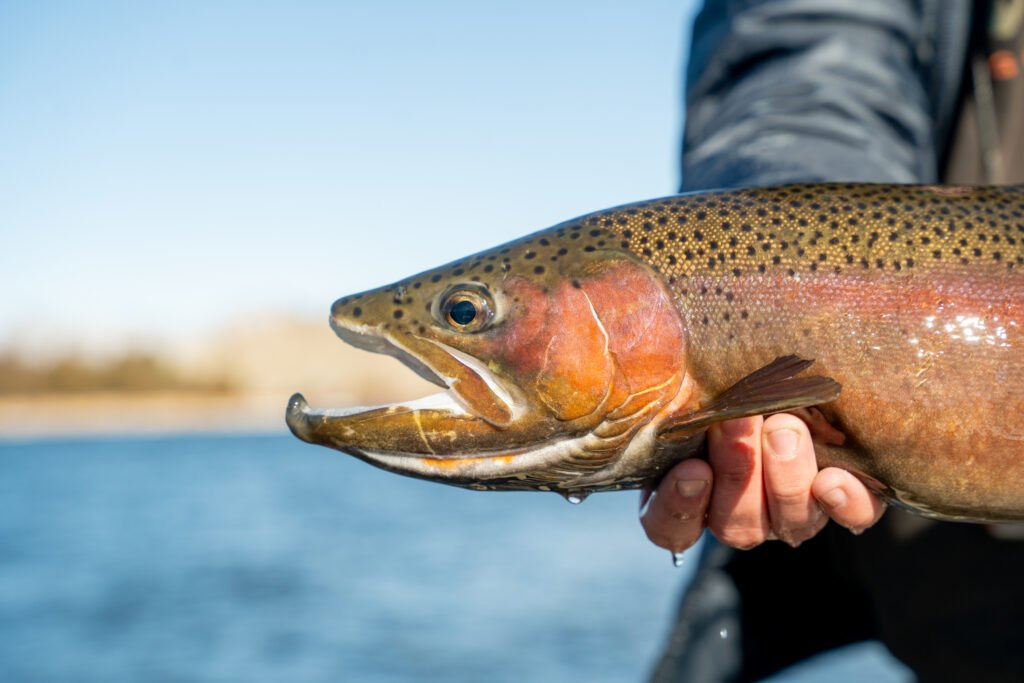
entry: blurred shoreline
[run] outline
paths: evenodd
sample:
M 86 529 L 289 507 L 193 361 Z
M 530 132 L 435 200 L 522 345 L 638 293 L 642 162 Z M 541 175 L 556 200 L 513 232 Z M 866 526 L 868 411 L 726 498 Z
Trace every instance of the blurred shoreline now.
M 252 394 L 215 394 L 196 392 L 151 392 L 127 394 L 114 392 L 64 395 L 44 395 L 28 397 L 0 397 L 0 441 L 14 439 L 19 440 L 52 437 L 229 433 L 280 433 L 288 431 L 284 421 L 285 407 L 289 394 L 256 395 Z M 348 394 L 338 394 L 335 399 L 347 405 L 351 405 Z
M 160 351 L 133 350 L 116 359 L 76 359 L 76 367 L 121 367 L 123 358 L 147 356 L 167 381 L 134 382 L 115 390 L 94 381 L 81 387 L 67 386 L 58 391 L 46 387 L 18 392 L 15 386 L 0 394 L 0 441 L 52 437 L 205 433 L 285 433 L 284 412 L 289 395 L 300 390 L 315 407 L 332 408 L 378 404 L 415 398 L 438 390 L 392 358 L 355 349 L 341 342 L 322 320 L 312 321 L 286 317 L 266 317 L 237 322 L 210 336 L 178 348 Z M 36 365 L 39 376 L 60 364 L 69 365 L 67 357 Z M 16 350 L 6 352 L 7 359 L 19 357 Z

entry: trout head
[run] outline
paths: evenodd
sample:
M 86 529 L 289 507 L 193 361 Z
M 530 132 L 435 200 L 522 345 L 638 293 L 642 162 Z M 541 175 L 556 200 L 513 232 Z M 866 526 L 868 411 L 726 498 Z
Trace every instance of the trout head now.
M 292 397 L 287 412 L 287 424 L 298 438 L 346 452 L 380 467 L 398 473 L 478 489 L 541 489 L 578 497 L 594 490 L 636 487 L 656 476 L 663 467 L 652 460 L 658 424 L 689 400 L 692 389 L 685 374 L 686 334 L 670 293 L 650 267 L 623 250 L 570 251 L 571 227 L 560 226 L 385 287 L 337 300 L 331 309 L 331 327 L 348 343 L 367 350 L 391 355 L 445 390 L 423 399 L 379 407 L 314 411 L 298 393 Z

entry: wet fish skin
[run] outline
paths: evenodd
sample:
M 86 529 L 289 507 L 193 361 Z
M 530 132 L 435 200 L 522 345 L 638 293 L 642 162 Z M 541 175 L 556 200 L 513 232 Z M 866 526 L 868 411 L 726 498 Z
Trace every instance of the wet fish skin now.
M 720 418 L 816 404 L 832 428 L 815 433 L 819 464 L 846 467 L 883 496 L 929 516 L 978 521 L 1024 521 L 1024 331 L 1024 187 L 984 188 L 850 184 L 810 184 L 670 197 L 599 211 L 371 292 L 338 300 L 332 310 L 332 324 L 343 339 L 372 350 L 390 352 L 449 389 L 449 401 L 426 408 L 396 407 L 344 416 L 310 410 L 298 397 L 289 404 L 288 423 L 300 438 L 338 448 L 394 471 L 475 488 L 541 488 L 570 494 L 647 485 L 678 459 L 699 453 L 705 428 Z M 465 330 L 450 322 L 452 293 L 481 306 L 480 316 Z M 793 356 L 815 360 L 806 384 L 785 378 L 776 360 Z M 769 383 L 741 396 L 729 388 L 766 368 Z M 843 387 L 836 400 L 831 386 L 824 377 Z

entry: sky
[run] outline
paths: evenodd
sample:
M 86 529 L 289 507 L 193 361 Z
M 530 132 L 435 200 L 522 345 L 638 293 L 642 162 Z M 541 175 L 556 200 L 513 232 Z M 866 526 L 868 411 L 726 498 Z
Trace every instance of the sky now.
M 3 0 L 0 11 L 0 347 L 94 352 L 170 344 L 206 335 L 241 318 L 271 313 L 326 317 L 333 299 L 386 283 L 590 211 L 676 191 L 682 115 L 682 76 L 695 0 L 466 2 L 206 1 L 152 2 Z

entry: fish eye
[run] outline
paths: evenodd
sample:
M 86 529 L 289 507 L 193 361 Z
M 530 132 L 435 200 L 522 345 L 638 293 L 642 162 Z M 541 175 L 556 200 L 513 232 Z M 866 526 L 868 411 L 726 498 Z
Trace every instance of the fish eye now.
M 448 318 L 453 324 L 465 326 L 471 323 L 477 314 L 477 309 L 475 304 L 467 299 L 463 299 L 452 305 L 448 313 Z
M 438 313 L 437 317 L 450 328 L 462 332 L 476 332 L 481 330 L 489 323 L 493 316 L 493 306 L 487 292 L 481 287 L 462 285 L 454 288 L 445 293 L 439 300 Z

